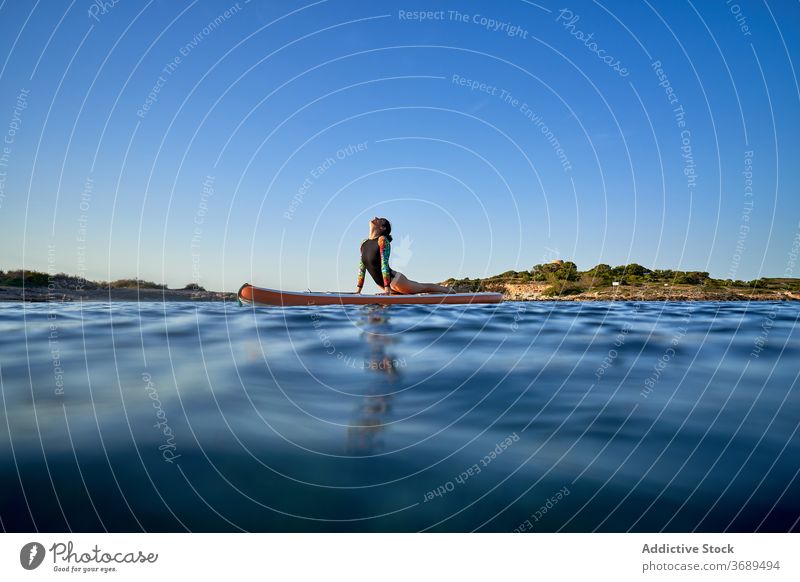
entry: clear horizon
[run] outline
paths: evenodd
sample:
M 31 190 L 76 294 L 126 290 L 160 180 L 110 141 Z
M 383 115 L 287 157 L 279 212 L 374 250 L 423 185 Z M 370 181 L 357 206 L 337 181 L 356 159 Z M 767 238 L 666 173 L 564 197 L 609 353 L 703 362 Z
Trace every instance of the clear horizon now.
M 104 3 L 3 4 L 0 8 L 0 215 L 1 269 L 53 270 L 96 280 L 139 278 L 178 287 L 194 282 L 210 290 L 235 291 L 244 282 L 288 290 L 352 290 L 356 281 L 359 245 L 372 215 L 387 216 L 393 223 L 392 267 L 419 281 L 488 276 L 560 258 L 586 270 L 599 263 L 709 272 L 715 278 L 797 277 L 800 236 L 799 158 L 800 93 L 794 64 L 800 54 L 795 4 L 575 2 L 568 6 L 543 2 L 326 2 Z

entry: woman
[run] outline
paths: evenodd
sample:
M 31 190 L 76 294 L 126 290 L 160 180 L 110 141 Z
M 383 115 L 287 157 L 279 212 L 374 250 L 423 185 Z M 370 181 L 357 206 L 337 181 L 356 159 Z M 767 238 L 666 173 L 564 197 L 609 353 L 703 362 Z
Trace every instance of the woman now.
M 389 267 L 390 245 L 392 239 L 391 232 L 391 224 L 387 219 L 375 217 L 370 222 L 370 229 L 369 238 L 363 240 L 361 244 L 361 256 L 356 293 L 360 293 L 364 284 L 365 272 L 368 271 L 378 286 L 384 289 L 385 294 L 448 293 L 455 292 L 452 288 L 430 283 L 420 283 L 410 280 L 401 273 L 393 270 Z

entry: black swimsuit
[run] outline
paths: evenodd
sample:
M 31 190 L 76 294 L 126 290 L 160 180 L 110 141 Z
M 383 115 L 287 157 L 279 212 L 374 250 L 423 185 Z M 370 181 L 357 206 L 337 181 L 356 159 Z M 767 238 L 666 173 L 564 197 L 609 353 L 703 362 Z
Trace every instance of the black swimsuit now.
M 382 236 L 377 239 L 363 239 L 361 246 L 361 260 L 359 266 L 359 274 L 357 287 L 362 288 L 364 281 L 365 272 L 368 271 L 377 285 L 382 288 L 389 287 L 392 279 L 397 275 L 389 266 L 390 244 L 386 237 Z

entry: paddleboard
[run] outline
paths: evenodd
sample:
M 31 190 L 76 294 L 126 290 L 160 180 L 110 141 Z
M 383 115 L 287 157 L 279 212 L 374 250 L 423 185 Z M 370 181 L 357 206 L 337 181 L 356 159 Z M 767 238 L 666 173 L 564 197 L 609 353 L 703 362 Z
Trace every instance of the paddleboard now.
M 491 292 L 441 294 L 378 295 L 329 292 L 292 292 L 256 287 L 246 283 L 239 289 L 238 299 L 244 305 L 300 306 L 333 305 L 400 304 L 474 304 L 499 303 L 503 301 L 501 293 Z

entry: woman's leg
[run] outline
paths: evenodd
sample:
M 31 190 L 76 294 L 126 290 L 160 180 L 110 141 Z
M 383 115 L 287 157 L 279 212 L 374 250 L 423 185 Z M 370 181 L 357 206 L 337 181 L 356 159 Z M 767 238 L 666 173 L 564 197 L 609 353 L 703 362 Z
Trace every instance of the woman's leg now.
M 395 272 L 395 275 L 391 282 L 390 286 L 392 290 L 402 294 L 433 293 L 448 293 L 452 292 L 452 288 L 431 283 L 420 283 L 409 279 L 400 272 Z

